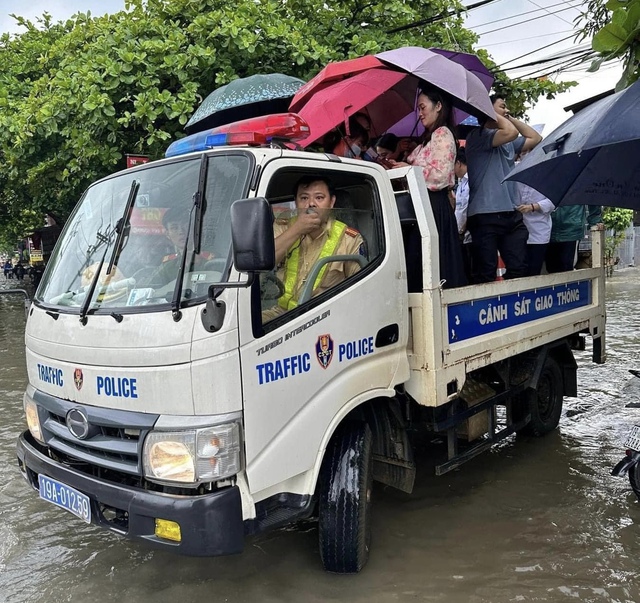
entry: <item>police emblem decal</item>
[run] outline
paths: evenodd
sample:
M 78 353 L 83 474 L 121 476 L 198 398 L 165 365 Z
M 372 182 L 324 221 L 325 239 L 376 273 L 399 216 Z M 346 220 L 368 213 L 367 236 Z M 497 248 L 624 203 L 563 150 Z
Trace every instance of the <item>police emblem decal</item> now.
M 334 346 L 334 342 L 329 334 L 325 334 L 319 336 L 315 346 L 316 354 L 319 363 L 323 369 L 327 369 L 333 357 Z
M 74 375 L 73 377 L 75 386 L 78 391 L 82 390 L 83 382 L 83 374 L 82 369 L 78 368 L 77 367 L 74 371 Z

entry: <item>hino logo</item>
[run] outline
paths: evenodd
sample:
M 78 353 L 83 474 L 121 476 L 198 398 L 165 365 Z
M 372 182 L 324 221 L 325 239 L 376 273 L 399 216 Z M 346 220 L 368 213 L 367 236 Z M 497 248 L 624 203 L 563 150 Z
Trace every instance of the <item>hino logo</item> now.
M 84 410 L 80 408 L 73 408 L 66 413 L 66 424 L 70 432 L 78 439 L 85 439 L 89 433 L 89 424 L 87 416 Z

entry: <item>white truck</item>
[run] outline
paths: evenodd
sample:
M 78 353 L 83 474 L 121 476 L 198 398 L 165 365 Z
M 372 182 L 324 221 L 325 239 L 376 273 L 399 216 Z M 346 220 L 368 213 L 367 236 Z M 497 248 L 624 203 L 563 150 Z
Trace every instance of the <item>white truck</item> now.
M 571 351 L 591 335 L 594 362 L 604 362 L 605 314 L 602 232 L 593 232 L 593 268 L 449 289 L 440 284 L 437 233 L 424 180 L 416 167 L 386 171 L 374 163 L 294 150 L 258 135 L 192 136 L 172 148 L 174 156 L 114 174 L 89 186 L 67 223 L 28 312 L 25 340 L 29 384 L 23 400 L 28 428 L 18 439 L 17 456 L 23 476 L 42 498 L 112 532 L 186 555 L 213 556 L 242 552 L 245 537 L 317 514 L 321 557 L 325 570 L 347 574 L 362 569 L 370 547 L 372 481 L 411 492 L 415 474 L 412 442 L 436 434 L 447 442 L 435 463 L 437 474 L 445 473 L 518 431 L 540 436 L 558 426 L 564 395 L 576 396 L 576 362 Z M 359 271 L 319 296 L 306 286 L 293 308 L 267 321 L 263 317 L 282 295 L 282 284 L 274 275 L 273 219 L 292 208 L 293 186 L 301 175 L 327 176 L 336 188 L 336 217 L 361 233 L 367 249 L 361 256 L 324 256 L 312 270 L 310 283 L 327 262 L 358 261 Z M 189 225 L 179 249 L 169 245 L 161 219 L 177 207 Z M 409 240 L 418 241 L 418 248 L 405 255 Z

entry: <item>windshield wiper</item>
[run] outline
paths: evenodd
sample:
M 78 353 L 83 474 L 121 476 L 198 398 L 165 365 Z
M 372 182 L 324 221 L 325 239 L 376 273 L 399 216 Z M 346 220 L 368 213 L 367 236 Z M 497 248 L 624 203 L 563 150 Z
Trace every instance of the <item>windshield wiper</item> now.
M 112 268 L 115 260 L 115 252 L 118 248 L 125 228 L 124 229 L 125 218 L 128 222 L 128 216 L 139 189 L 139 182 L 134 180 L 132 184 L 123 215 L 118 222 L 114 230 L 110 232 L 108 238 L 103 236 L 103 242 L 107 243 L 97 269 L 94 274 L 84 300 L 80 312 L 80 321 L 84 326 L 87 321 L 87 314 L 92 301 L 93 296 L 101 274 L 109 247 L 108 243 L 113 233 L 117 231 L 117 237 L 109 266 L 108 275 Z
M 202 229 L 203 221 L 203 217 L 206 210 L 206 204 L 205 189 L 207 172 L 208 160 L 207 156 L 203 155 L 201 161 L 199 174 L 198 187 L 194 201 L 195 207 L 194 241 L 194 254 L 199 254 L 201 250 Z
M 135 179 L 132 184 L 125 208 L 123 214 L 116 224 L 115 229 L 117 236 L 114 247 L 106 273 L 107 277 L 110 273 L 115 263 L 116 265 L 123 247 L 122 242 L 123 241 L 129 225 L 133 206 L 139 190 L 140 182 Z
M 181 316 L 180 309 L 183 285 L 183 281 L 185 270 L 187 253 L 190 240 L 193 213 L 199 200 L 197 192 L 193 195 L 194 203 L 189 213 L 189 218 L 185 240 L 181 254 L 181 258 L 175 286 L 172 299 L 171 306 L 174 321 L 180 320 Z
M 172 299 L 171 306 L 174 320 L 180 320 L 181 316 L 180 309 L 183 286 L 183 281 L 186 264 L 186 257 L 190 240 L 192 217 L 195 209 L 194 229 L 194 254 L 200 253 L 203 215 L 206 208 L 206 202 L 204 194 L 204 189 L 206 182 L 206 178 L 208 161 L 207 156 L 203 155 L 201 159 L 197 191 L 193 194 L 193 204 L 189 214 L 189 219 L 186 238 L 182 251 L 182 255 Z

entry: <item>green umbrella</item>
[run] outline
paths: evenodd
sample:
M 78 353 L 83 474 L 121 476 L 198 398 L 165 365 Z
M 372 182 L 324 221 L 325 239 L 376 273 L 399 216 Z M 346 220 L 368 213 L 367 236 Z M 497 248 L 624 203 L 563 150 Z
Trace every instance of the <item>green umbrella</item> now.
M 291 99 L 296 92 L 305 82 L 298 78 L 278 73 L 259 74 L 235 80 L 217 89 L 207 96 L 187 123 L 185 129 L 190 134 L 229 123 L 253 117 L 275 113 L 287 112 Z

